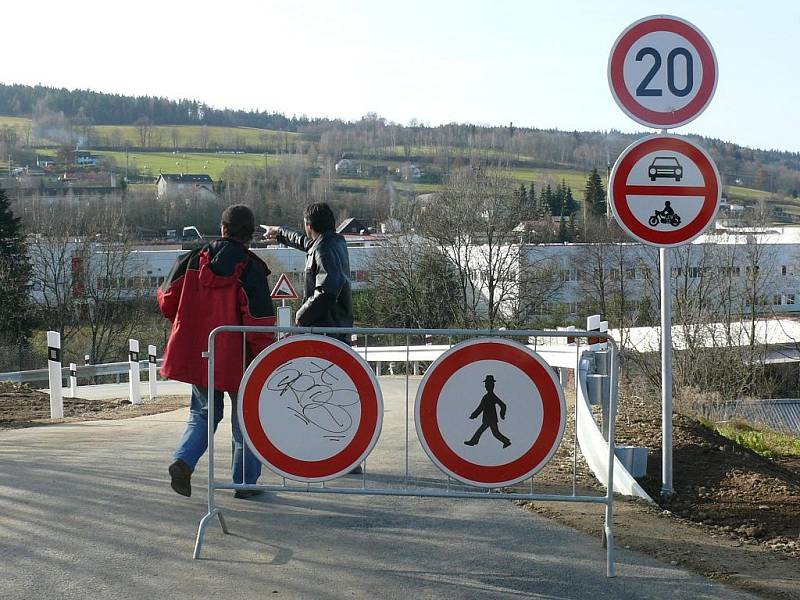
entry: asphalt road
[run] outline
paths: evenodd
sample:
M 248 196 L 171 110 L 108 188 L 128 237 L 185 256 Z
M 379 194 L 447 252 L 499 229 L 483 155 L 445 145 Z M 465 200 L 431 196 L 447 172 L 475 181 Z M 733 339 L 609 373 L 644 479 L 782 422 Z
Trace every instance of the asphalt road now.
M 0 598 L 12 600 L 126 599 L 283 598 L 448 598 L 635 599 L 743 599 L 752 597 L 630 551 L 618 550 L 618 578 L 605 578 L 605 554 L 597 540 L 526 511 L 505 500 L 464 500 L 277 493 L 255 500 L 235 500 L 229 491 L 217 492 L 232 535 L 224 535 L 216 524 L 209 527 L 201 560 L 190 559 L 198 523 L 205 513 L 205 460 L 194 475 L 195 494 L 188 500 L 171 492 L 165 470 L 185 422 L 185 410 L 129 420 L 67 424 L 0 432 Z M 443 486 L 446 480 L 427 460 L 415 439 L 413 423 L 406 420 L 404 379 L 381 377 L 386 411 L 382 436 L 367 464 L 370 485 L 397 485 L 404 475 L 406 423 L 410 433 L 409 463 L 414 483 Z M 227 476 L 229 427 L 226 420 L 217 435 L 221 473 Z M 351 478 L 339 484 L 360 484 L 360 478 Z M 280 481 L 270 474 L 265 481 Z

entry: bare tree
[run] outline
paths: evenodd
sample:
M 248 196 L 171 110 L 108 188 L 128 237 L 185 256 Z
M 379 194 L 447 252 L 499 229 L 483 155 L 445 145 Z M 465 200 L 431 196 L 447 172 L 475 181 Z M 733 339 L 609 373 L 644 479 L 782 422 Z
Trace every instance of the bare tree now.
M 134 123 L 139 139 L 140 147 L 145 148 L 150 145 L 153 128 L 153 122 L 148 118 L 143 116 L 138 118 Z

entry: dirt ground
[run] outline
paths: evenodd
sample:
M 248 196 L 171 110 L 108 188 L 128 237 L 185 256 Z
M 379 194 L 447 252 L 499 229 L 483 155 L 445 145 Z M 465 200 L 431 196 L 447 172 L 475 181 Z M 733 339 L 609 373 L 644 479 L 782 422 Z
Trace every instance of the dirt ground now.
M 675 493 L 667 502 L 659 499 L 661 458 L 661 420 L 659 399 L 639 397 L 634 393 L 621 394 L 618 424 L 618 443 L 648 447 L 648 475 L 639 482 L 658 503 L 653 505 L 620 497 L 615 504 L 615 541 L 618 547 L 633 549 L 767 598 L 800 600 L 800 458 L 765 459 L 680 414 L 674 417 L 674 452 Z M 170 396 L 133 406 L 126 400 L 64 399 L 65 418 L 56 422 L 128 418 L 164 412 L 187 406 L 188 400 L 185 396 Z M 537 475 L 535 484 L 550 491 L 571 491 L 573 469 L 576 469 L 576 491 L 602 494 L 602 489 L 578 453 L 573 455 L 574 429 L 570 418 L 561 447 L 552 461 Z M 30 388 L 0 382 L 0 429 L 39 426 L 55 423 L 49 419 L 49 396 Z M 599 548 L 603 514 L 601 507 L 562 503 L 526 503 L 522 506 L 597 536 Z
M 630 548 L 767 598 L 800 600 L 800 459 L 786 457 L 774 459 L 763 458 L 683 415 L 674 415 L 674 495 L 667 500 L 661 500 L 661 416 L 659 399 L 644 398 L 629 391 L 620 398 L 617 442 L 649 448 L 647 476 L 639 481 L 658 505 L 619 497 L 615 505 L 615 538 L 618 547 Z M 599 545 L 603 518 L 602 507 L 560 503 L 524 504 L 527 508 L 597 536 Z M 570 421 L 561 447 L 553 460 L 536 478 L 550 485 L 570 485 L 573 466 L 572 439 L 574 426 Z M 575 462 L 578 491 L 603 492 L 579 454 Z
M 58 423 L 94 420 L 130 418 L 174 410 L 188 405 L 188 399 L 184 396 L 163 396 L 152 402 L 146 399 L 140 404 L 132 405 L 127 399 L 99 400 L 90 400 L 78 398 L 63 398 L 64 419 L 50 420 L 50 410 L 49 395 L 23 385 L 19 386 L 6 382 L 0 382 L 0 429 L 40 426 Z

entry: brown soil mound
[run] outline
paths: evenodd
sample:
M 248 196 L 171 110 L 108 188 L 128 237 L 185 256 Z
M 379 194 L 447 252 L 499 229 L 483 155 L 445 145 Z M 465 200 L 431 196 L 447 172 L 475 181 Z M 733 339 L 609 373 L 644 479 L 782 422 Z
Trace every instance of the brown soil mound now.
M 683 415 L 675 415 L 673 421 L 674 494 L 660 505 L 681 517 L 713 527 L 735 538 L 756 540 L 800 558 L 800 473 L 796 457 L 776 460 L 763 457 L 709 429 L 696 420 Z M 640 483 L 654 499 L 659 499 L 661 484 L 661 412 L 658 404 L 628 394 L 621 401 L 618 443 L 645 446 L 650 450 L 647 476 Z
M 188 400 L 181 396 L 165 396 L 152 401 L 146 400 L 142 403 L 134 406 L 127 399 L 93 400 L 78 398 L 63 398 L 64 419 L 50 420 L 50 396 L 26 385 L 18 385 L 7 382 L 0 382 L 0 429 L 27 427 L 74 421 L 87 420 L 128 418 L 173 410 L 188 405 Z

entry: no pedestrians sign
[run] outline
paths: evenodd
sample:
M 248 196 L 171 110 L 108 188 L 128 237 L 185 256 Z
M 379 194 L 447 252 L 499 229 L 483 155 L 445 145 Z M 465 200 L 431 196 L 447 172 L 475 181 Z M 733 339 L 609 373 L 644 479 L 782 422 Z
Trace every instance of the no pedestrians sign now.
M 501 338 L 486 338 L 464 342 L 453 347 L 437 359 L 426 372 L 418 390 L 415 407 L 415 419 L 418 436 L 426 453 L 442 471 L 467 484 L 484 487 L 497 487 L 514 484 L 531 476 L 545 465 L 556 451 L 562 439 L 565 422 L 566 407 L 562 389 L 553 371 L 544 360 L 526 346 Z

